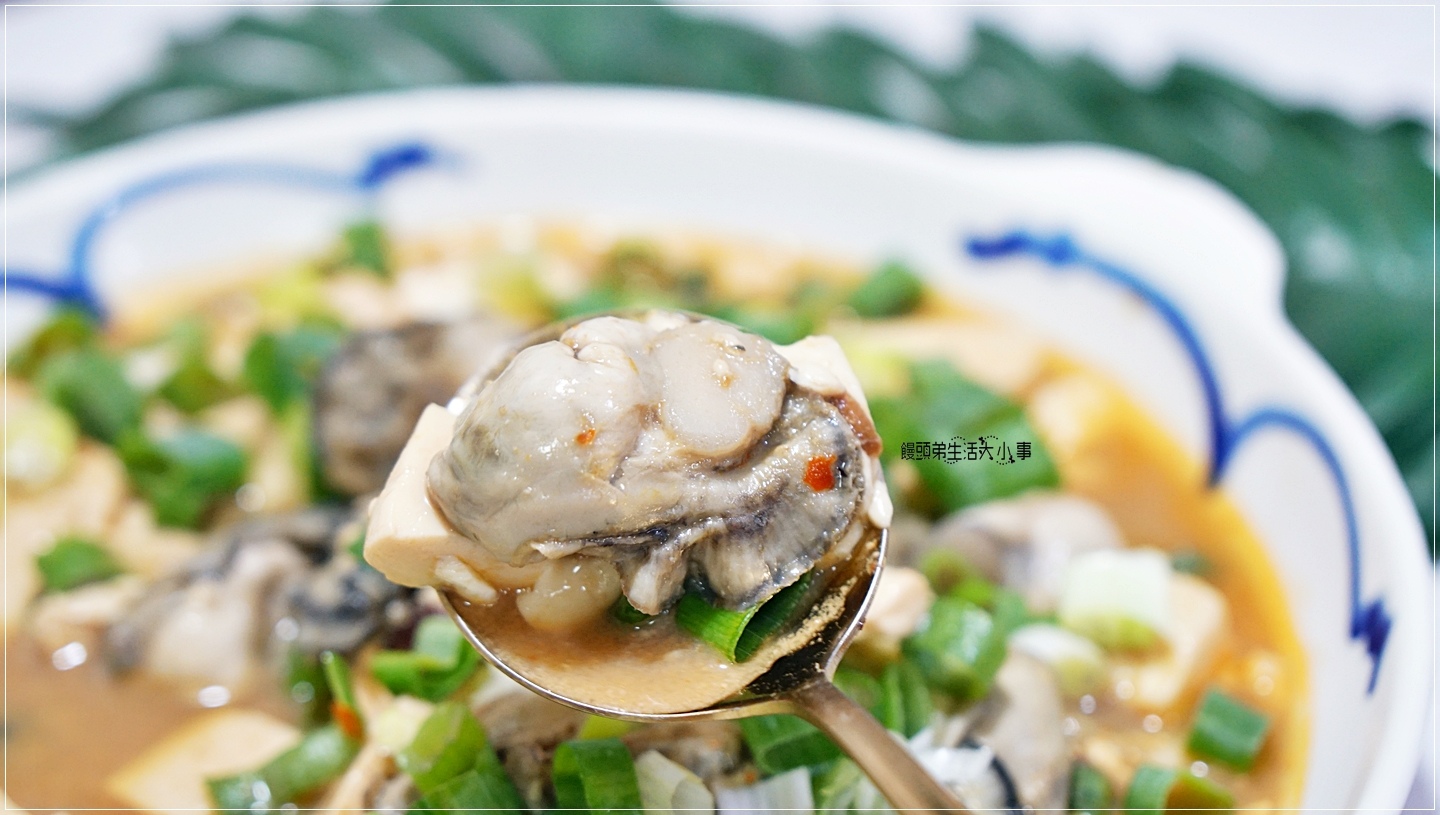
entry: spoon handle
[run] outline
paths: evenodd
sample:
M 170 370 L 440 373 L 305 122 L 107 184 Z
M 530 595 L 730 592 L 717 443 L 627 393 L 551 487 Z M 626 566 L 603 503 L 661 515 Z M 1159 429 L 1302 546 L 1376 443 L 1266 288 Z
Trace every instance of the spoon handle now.
M 920 813 L 969 813 L 967 809 L 954 794 L 930 775 L 903 744 L 865 709 L 845 695 L 826 679 L 818 679 L 806 684 L 791 694 L 789 700 L 796 707 L 796 713 L 829 735 L 851 759 L 865 771 L 892 806 L 897 810 Z

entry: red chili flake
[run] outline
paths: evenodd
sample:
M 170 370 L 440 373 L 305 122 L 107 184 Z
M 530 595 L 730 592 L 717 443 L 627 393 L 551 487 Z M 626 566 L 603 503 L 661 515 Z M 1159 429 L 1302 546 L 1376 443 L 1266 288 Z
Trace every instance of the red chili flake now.
M 807 463 L 804 479 L 805 483 L 813 490 L 817 492 L 826 491 L 835 488 L 835 481 L 834 466 L 836 462 L 836 456 L 816 456 Z
M 597 434 L 595 428 L 587 428 L 575 436 L 575 441 L 578 446 L 587 446 L 592 443 Z
M 355 710 L 348 705 L 334 700 L 331 704 L 331 711 L 332 717 L 343 733 L 350 738 L 357 740 L 363 739 L 363 728 L 359 717 Z

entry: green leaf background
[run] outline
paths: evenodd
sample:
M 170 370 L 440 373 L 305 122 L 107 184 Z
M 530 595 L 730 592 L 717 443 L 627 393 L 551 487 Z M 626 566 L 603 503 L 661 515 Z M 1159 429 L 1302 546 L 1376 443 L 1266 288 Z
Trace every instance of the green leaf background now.
M 65 155 L 88 151 L 181 123 L 268 106 L 336 95 L 438 84 L 530 82 L 576 82 L 700 88 L 807 102 L 921 126 L 968 140 L 1013 143 L 1064 141 L 1098 142 L 1137 150 L 1215 178 L 1247 203 L 1282 240 L 1289 263 L 1285 302 L 1290 318 L 1358 396 L 1395 456 L 1434 540 L 1433 462 L 1435 458 L 1433 331 L 1434 242 L 1432 133 L 1417 120 L 1365 127 L 1325 111 L 1289 109 L 1217 73 L 1181 64 L 1153 87 L 1135 87 L 1089 57 L 1041 59 L 994 30 L 978 29 L 963 64 L 941 69 L 923 65 L 881 41 L 853 30 L 832 29 L 805 42 L 789 42 L 745 26 L 686 14 L 664 7 L 423 6 L 396 3 L 366 8 L 319 7 L 286 17 L 241 16 L 213 34 L 171 43 L 154 75 L 95 110 L 74 116 L 12 110 L 11 115 L 49 129 Z

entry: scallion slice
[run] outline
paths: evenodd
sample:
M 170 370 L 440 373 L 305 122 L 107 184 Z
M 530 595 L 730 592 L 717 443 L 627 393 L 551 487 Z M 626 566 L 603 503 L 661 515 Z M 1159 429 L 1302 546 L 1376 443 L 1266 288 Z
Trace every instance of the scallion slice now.
M 637 625 L 653 618 L 653 616 L 640 611 L 633 606 L 623 594 L 616 601 L 611 609 L 612 617 L 623 624 L 630 625 Z
M 1270 724 L 1269 717 L 1219 690 L 1210 689 L 1203 699 L 1188 738 L 1187 746 L 1190 751 L 1206 759 L 1218 762 L 1238 771 L 1245 772 L 1252 768 L 1265 740 Z
M 646 812 L 652 815 L 673 815 L 677 813 L 698 812 L 704 813 L 713 811 L 715 806 L 714 796 L 699 777 L 683 766 L 667 758 L 654 749 L 637 757 L 635 763 L 640 794 Z
M 38 367 L 37 384 L 47 399 L 71 415 L 83 433 L 106 443 L 115 444 L 122 434 L 139 426 L 142 412 L 142 398 L 125 376 L 119 362 L 93 347 L 84 347 L 50 356 Z
M 961 701 L 971 701 L 984 697 L 1006 655 L 1006 641 L 1010 633 L 1024 621 L 1026 612 L 1022 600 L 1012 593 L 1000 593 L 993 611 L 988 611 L 973 602 L 949 596 L 939 598 L 931 608 L 929 617 L 923 628 L 902 643 L 902 652 L 923 674 L 929 685 Z
M 763 603 L 743 611 L 733 611 L 716 608 L 697 594 L 689 593 L 682 597 L 676 608 L 676 622 L 683 629 L 714 647 L 732 661 L 743 662 L 753 655 L 767 639 L 781 629 L 795 614 L 805 599 L 812 578 L 808 573 Z
M 617 738 L 563 742 L 555 751 L 552 774 L 558 809 L 582 810 L 609 815 L 639 814 L 643 808 L 635 765 L 627 748 Z
M 219 376 L 210 365 L 207 356 L 207 334 L 204 323 L 197 318 L 181 320 L 171 331 L 167 343 L 173 350 L 178 361 L 174 370 L 156 392 L 184 412 L 195 413 L 232 395 L 233 387 Z
M 396 755 L 397 765 L 410 776 L 421 793 L 427 795 L 442 784 L 476 767 L 485 752 L 492 752 L 482 726 L 462 703 L 452 701 L 439 704 L 421 725 L 410 745 Z
M 895 316 L 912 311 L 920 301 L 924 292 L 924 282 L 905 265 L 897 261 L 891 261 L 882 265 L 853 292 L 849 299 L 849 304 L 861 317 L 872 318 Z
M 345 228 L 342 234 L 342 243 L 338 265 L 343 268 L 358 268 L 372 273 L 382 278 L 388 278 L 390 274 L 389 247 L 387 238 L 382 226 L 376 220 L 364 220 L 352 224 Z
M 103 581 L 121 574 L 122 570 L 109 551 L 95 542 L 76 536 L 66 536 L 59 539 L 46 551 L 36 557 L 36 565 L 40 573 L 45 590 L 51 592 L 64 592 L 91 583 Z
M 207 786 L 217 809 L 225 815 L 246 815 L 279 807 L 289 803 L 339 777 L 358 753 L 360 743 L 348 736 L 335 725 L 328 725 L 308 732 L 297 745 L 281 754 L 256 771 L 207 780 Z
M 462 773 L 434 787 L 415 804 L 411 811 L 483 812 L 522 813 L 527 811 L 525 804 L 509 777 L 497 767 L 484 771 L 472 769 Z
M 95 342 L 98 330 L 95 320 L 86 312 L 70 307 L 61 307 L 52 313 L 47 322 L 31 335 L 29 340 L 9 357 L 7 368 L 11 374 L 27 378 L 35 377 L 43 364 L 51 358 L 64 353 L 91 346 Z
M 459 689 L 480 667 L 478 654 L 469 645 L 453 622 L 442 615 L 432 615 L 422 620 L 416 630 L 412 649 L 407 651 L 386 650 L 376 653 L 371 662 L 372 675 L 393 693 L 411 695 L 430 701 L 440 701 Z
M 205 431 L 187 429 L 160 441 L 151 440 L 137 430 L 124 433 L 116 447 L 135 487 L 150 503 L 160 524 L 169 526 L 196 527 L 216 499 L 230 495 L 244 483 L 247 465 L 245 452 L 231 442 Z
M 1069 810 L 1073 813 L 1083 813 L 1087 815 L 1106 815 L 1114 806 L 1114 794 L 1110 783 L 1106 777 L 1093 767 L 1082 761 L 1075 764 L 1071 775 L 1068 804 Z
M 252 343 L 243 362 L 242 375 L 249 387 L 266 401 L 277 415 L 283 415 L 290 404 L 305 397 L 314 378 L 340 342 L 341 329 L 325 323 L 306 322 L 285 333 L 261 333 Z
M 1135 772 L 1124 799 L 1124 809 L 1132 815 L 1160 815 L 1182 809 L 1232 809 L 1234 805 L 1233 795 L 1218 784 L 1208 779 L 1195 776 L 1189 772 L 1151 765 L 1141 765 Z
M 912 737 L 928 726 L 934 709 L 928 686 L 920 669 L 909 661 L 902 660 L 886 666 L 880 678 L 879 712 L 877 716 L 887 729 L 900 733 L 907 738 Z
M 742 719 L 738 722 L 745 742 L 758 768 L 767 776 L 802 767 L 821 765 L 839 758 L 842 752 L 829 737 L 812 725 L 794 716 L 779 714 Z
M 1171 611 L 1170 589 L 1173 573 L 1168 556 L 1154 549 L 1115 549 L 1086 553 L 1073 559 L 1066 572 L 1058 607 L 1058 619 L 1064 627 L 1090 639 L 1104 648 L 1115 650 L 1133 650 L 1150 648 L 1168 635 Z
M 364 722 L 354 690 L 349 667 L 344 658 L 332 651 L 326 651 L 321 654 L 320 660 L 326 684 L 332 698 L 331 713 L 336 724 L 351 738 L 360 739 L 364 738 Z

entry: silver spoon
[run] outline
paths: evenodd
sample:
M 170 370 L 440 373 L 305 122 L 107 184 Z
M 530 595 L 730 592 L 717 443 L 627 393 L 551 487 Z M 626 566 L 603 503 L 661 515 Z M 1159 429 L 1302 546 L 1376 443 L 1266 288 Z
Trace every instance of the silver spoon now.
M 738 718 L 779 713 L 799 715 L 827 734 L 868 774 L 885 798 L 898 810 L 938 813 L 969 812 L 952 792 L 932 777 L 896 737 L 886 730 L 868 711 L 841 692 L 830 680 L 844 652 L 858 632 L 873 595 L 886 549 L 886 533 L 881 531 L 858 544 L 852 556 L 825 588 L 809 614 L 796 627 L 812 633 L 745 687 L 743 693 L 697 709 L 662 712 L 636 712 L 595 699 L 580 700 L 556 691 L 536 675 L 528 659 L 516 653 L 502 638 L 480 634 L 491 627 L 483 619 L 487 607 L 477 606 L 449 591 L 440 592 L 445 607 L 472 645 L 496 668 L 526 688 L 546 698 L 590 714 L 633 721 L 652 722 Z

